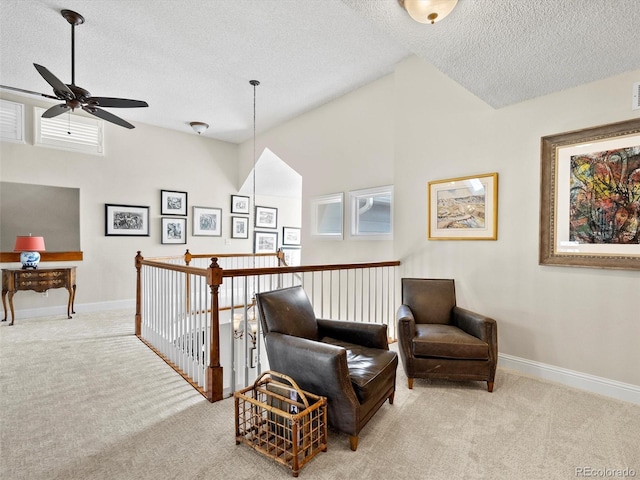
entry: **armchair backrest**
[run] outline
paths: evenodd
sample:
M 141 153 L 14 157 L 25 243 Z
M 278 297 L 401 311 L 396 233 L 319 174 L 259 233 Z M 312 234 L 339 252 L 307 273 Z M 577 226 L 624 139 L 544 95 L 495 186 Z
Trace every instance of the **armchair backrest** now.
M 409 306 L 414 316 L 416 323 L 421 324 L 433 323 L 440 324 L 448 324 L 451 320 L 451 313 L 453 308 L 456 304 L 454 279 L 434 279 L 402 278 L 402 303 Z
M 256 294 L 256 300 L 264 334 L 274 332 L 314 340 L 318 339 L 318 326 L 313 308 L 303 288 L 299 286 L 287 288 Z

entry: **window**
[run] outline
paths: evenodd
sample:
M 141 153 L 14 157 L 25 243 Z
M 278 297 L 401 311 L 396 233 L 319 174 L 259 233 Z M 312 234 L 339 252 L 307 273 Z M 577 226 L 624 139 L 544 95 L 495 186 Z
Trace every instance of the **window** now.
M 34 106 L 35 124 L 35 145 L 99 155 L 104 155 L 103 140 L 103 121 L 69 113 L 65 113 L 52 118 L 41 118 L 45 110 Z
M 337 193 L 312 198 L 311 203 L 312 235 L 342 239 L 343 235 L 343 193 Z
M 0 99 L 0 140 L 18 143 L 25 143 L 24 136 L 24 105 L 6 100 Z
M 350 204 L 350 210 L 351 236 L 365 236 L 369 238 L 384 239 L 391 239 L 393 232 L 393 186 L 382 187 L 366 189 L 349 192 Z

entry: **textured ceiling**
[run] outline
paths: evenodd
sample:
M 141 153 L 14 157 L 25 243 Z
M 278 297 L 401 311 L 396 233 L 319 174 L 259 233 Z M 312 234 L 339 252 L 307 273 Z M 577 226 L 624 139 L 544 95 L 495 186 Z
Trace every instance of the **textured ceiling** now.
M 424 59 L 490 105 L 497 108 L 634 69 L 640 68 L 640 8 L 638 0 L 461 0 L 448 18 L 434 25 L 422 25 L 412 21 L 394 0 L 0 0 L 0 84 L 51 94 L 51 90 L 31 64 L 40 63 L 66 83 L 71 81 L 71 27 L 59 13 L 64 7 L 84 15 L 86 22 L 76 28 L 76 84 L 96 95 L 147 100 L 150 108 L 109 110 L 130 121 L 190 132 L 189 121 L 203 121 L 211 125 L 203 135 L 231 142 L 241 142 L 251 137 L 253 130 L 253 87 L 248 83 L 252 78 L 262 81 L 257 90 L 257 131 L 263 131 L 338 97 L 393 71 L 394 65 L 412 53 Z

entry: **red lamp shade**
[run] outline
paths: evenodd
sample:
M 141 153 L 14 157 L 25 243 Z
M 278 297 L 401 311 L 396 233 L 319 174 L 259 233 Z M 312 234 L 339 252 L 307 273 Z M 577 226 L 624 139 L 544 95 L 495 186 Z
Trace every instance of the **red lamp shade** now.
M 14 251 L 19 252 L 30 252 L 45 251 L 45 247 L 44 238 L 41 236 L 17 236 L 14 248 Z

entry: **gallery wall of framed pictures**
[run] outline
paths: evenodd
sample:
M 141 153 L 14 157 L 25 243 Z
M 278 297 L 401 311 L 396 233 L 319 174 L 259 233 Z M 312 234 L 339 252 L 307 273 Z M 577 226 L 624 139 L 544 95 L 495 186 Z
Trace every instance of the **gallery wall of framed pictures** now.
M 279 226 L 278 221 L 278 208 L 265 205 L 253 205 L 249 196 L 231 194 L 228 239 L 251 240 L 254 253 L 276 253 L 279 247 L 287 247 L 294 252 L 290 254 L 299 258 L 299 253 L 292 250 L 299 250 L 301 245 L 301 228 L 292 226 Z M 187 244 L 189 235 L 196 237 L 222 237 L 224 233 L 223 224 L 223 209 L 215 206 L 203 206 L 199 205 L 191 207 L 191 219 L 189 219 L 189 192 L 178 190 L 160 189 L 159 218 L 160 244 L 165 245 Z M 105 236 L 153 236 L 150 224 L 156 221 L 150 217 L 152 207 L 145 205 L 129 205 L 109 202 L 105 207 Z

